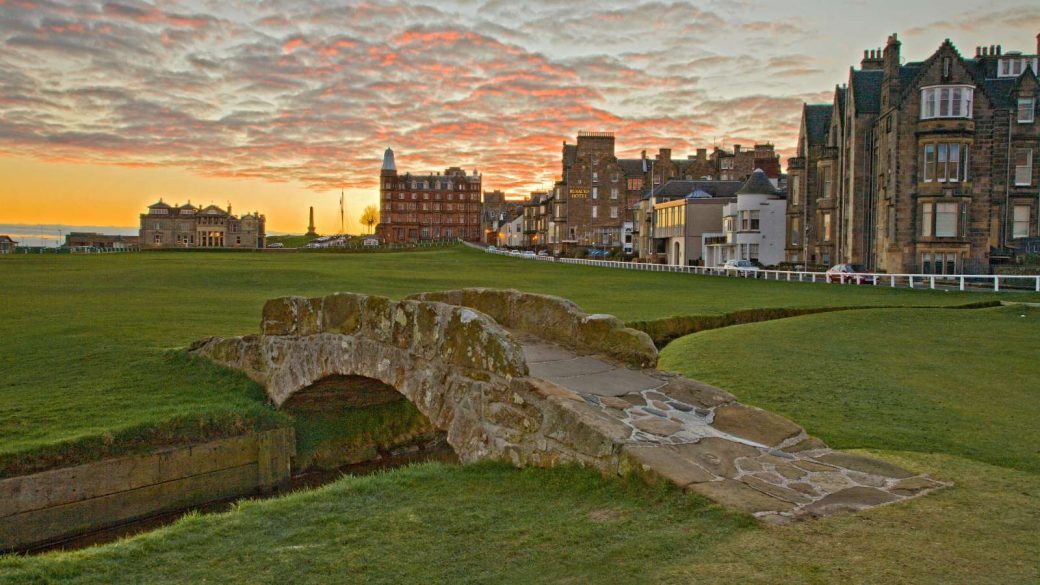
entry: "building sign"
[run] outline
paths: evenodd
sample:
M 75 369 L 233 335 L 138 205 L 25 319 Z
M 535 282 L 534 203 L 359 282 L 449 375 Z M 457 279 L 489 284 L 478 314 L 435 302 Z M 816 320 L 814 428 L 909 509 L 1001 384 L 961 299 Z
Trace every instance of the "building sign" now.
M 590 192 L 588 187 L 571 187 L 569 191 L 569 196 L 574 199 L 584 199 L 588 198 Z

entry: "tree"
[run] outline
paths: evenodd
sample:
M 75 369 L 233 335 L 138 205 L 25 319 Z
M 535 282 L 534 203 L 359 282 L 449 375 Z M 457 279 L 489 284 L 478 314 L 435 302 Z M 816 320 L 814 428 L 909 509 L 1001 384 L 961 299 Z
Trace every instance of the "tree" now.
M 371 233 L 374 227 L 379 221 L 379 212 L 377 207 L 373 205 L 365 207 L 360 218 L 360 222 L 368 228 L 369 233 Z

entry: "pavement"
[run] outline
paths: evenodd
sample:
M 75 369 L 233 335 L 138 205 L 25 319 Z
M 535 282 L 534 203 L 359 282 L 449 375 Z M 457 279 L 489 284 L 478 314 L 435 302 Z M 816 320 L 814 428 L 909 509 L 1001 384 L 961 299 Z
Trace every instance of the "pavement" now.
M 822 441 L 807 434 L 798 424 L 778 415 L 739 403 L 729 392 L 659 370 L 633 370 L 602 356 L 584 355 L 540 339 L 518 335 L 523 347 L 531 377 L 577 395 L 595 410 L 596 418 L 606 418 L 620 431 L 623 459 L 632 470 L 652 480 L 664 479 L 689 492 L 700 494 L 720 504 L 776 523 L 846 511 L 856 511 L 917 497 L 948 485 L 876 458 L 832 450 Z

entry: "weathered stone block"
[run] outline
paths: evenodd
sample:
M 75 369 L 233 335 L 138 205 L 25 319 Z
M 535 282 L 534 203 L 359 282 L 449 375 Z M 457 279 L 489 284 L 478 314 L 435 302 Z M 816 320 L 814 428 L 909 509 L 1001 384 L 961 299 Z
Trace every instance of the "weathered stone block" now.
M 290 335 L 296 332 L 296 319 L 295 306 L 292 296 L 268 300 L 263 307 L 262 315 L 261 332 L 265 335 Z
M 322 327 L 325 332 L 349 335 L 355 333 L 361 324 L 362 308 L 365 296 L 351 293 L 336 293 L 325 297 L 322 312 Z
M 739 404 L 728 404 L 715 409 L 712 426 L 721 431 L 771 447 L 777 446 L 785 441 L 802 433 L 802 428 L 788 419 L 767 411 Z

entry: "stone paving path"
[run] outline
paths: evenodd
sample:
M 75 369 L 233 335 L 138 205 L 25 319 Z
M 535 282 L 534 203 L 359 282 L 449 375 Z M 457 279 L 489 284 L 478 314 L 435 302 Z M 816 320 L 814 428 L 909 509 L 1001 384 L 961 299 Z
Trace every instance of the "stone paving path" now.
M 767 521 L 781 522 L 795 518 L 861 509 L 917 497 L 946 485 L 880 460 L 832 450 L 790 420 L 770 412 L 740 404 L 731 394 L 711 386 L 656 370 L 632 370 L 597 356 L 583 356 L 543 340 L 519 334 L 531 377 L 582 400 L 601 413 L 597 424 L 623 443 L 623 455 L 635 471 L 651 479 L 662 478 L 733 509 L 749 512 Z

